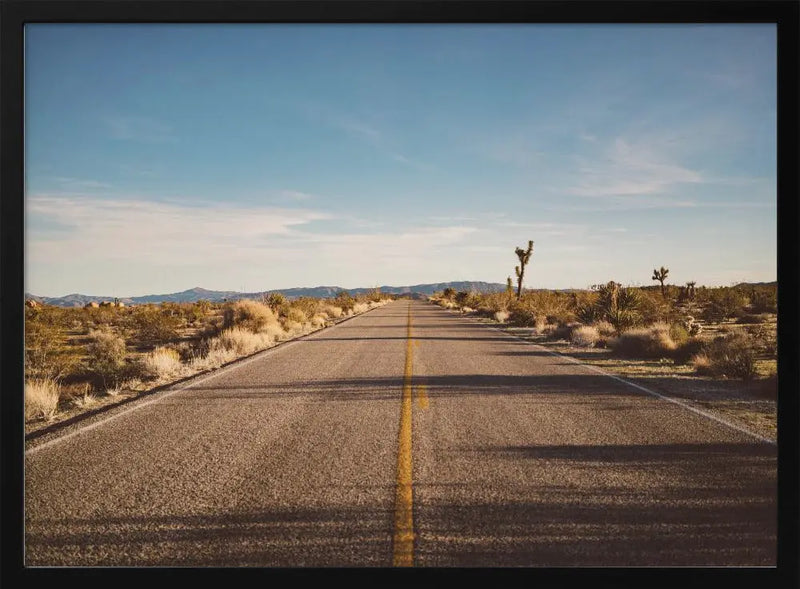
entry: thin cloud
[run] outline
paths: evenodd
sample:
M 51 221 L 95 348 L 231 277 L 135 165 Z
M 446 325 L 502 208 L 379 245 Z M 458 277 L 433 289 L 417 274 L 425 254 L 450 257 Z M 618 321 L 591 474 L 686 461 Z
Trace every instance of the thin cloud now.
M 89 179 L 80 179 L 69 177 L 59 177 L 61 176 L 52 178 L 66 190 L 97 189 L 101 189 L 112 188 L 112 185 L 107 183 Z
M 304 201 L 312 199 L 313 195 L 299 191 L 291 190 L 283 190 L 278 192 L 278 196 L 284 199 L 296 201 Z
M 272 237 L 290 235 L 297 227 L 313 221 L 334 218 L 330 214 L 316 210 L 301 209 L 187 205 L 130 199 L 114 200 L 71 196 L 39 194 L 26 199 L 26 216 L 46 220 L 73 229 L 65 234 L 51 235 L 46 232 L 29 233 L 30 258 L 35 265 L 37 260 L 85 265 L 93 260 L 152 260 L 159 264 L 175 265 L 237 259 L 258 252 L 260 248 L 268 246 Z
M 103 121 L 112 139 L 150 143 L 162 143 L 177 142 L 177 137 L 170 126 L 151 117 L 137 116 L 123 116 L 116 115 L 103 117 Z
M 567 190 L 570 194 L 587 197 L 599 197 L 658 194 L 674 184 L 687 183 L 699 183 L 704 181 L 702 175 L 698 172 L 669 161 L 649 151 L 643 146 L 633 146 L 622 138 L 618 138 L 600 161 L 587 162 L 584 157 L 584 165 L 578 169 L 583 181 Z

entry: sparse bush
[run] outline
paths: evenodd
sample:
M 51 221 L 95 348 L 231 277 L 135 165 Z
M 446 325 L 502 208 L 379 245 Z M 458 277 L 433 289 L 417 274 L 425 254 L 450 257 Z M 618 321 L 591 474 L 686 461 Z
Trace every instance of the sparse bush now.
M 323 305 L 323 312 L 326 313 L 329 318 L 338 318 L 342 317 L 343 313 L 343 309 L 341 307 L 330 305 Z
M 658 359 L 671 356 L 677 347 L 675 343 L 670 336 L 670 326 L 664 323 L 657 323 L 647 328 L 637 328 L 624 332 L 618 337 L 608 342 L 614 354 L 623 357 L 649 359 Z
M 696 356 L 702 353 L 704 346 L 703 340 L 693 337 L 691 337 L 680 344 L 678 344 L 672 355 L 673 360 L 675 364 L 684 365 L 688 363 Z
M 600 336 L 598 330 L 592 326 L 582 325 L 572 330 L 570 337 L 571 344 L 581 347 L 594 347 Z
M 573 332 L 583 325 L 577 322 L 573 322 L 565 325 L 559 325 L 550 330 L 548 334 L 549 338 L 557 341 L 562 340 L 571 341 Z M 544 326 L 541 330 L 545 330 Z
M 356 303 L 355 299 L 346 291 L 340 291 L 334 298 L 334 304 L 338 307 L 342 309 L 343 313 L 350 314 L 347 312 L 352 312 Z
M 38 419 L 50 420 L 56 415 L 60 396 L 60 388 L 57 381 L 53 379 L 34 379 L 25 382 L 25 420 L 28 421 Z
M 104 386 L 110 381 L 115 382 L 124 375 L 125 367 L 126 345 L 122 337 L 108 330 L 92 330 L 89 334 L 90 342 L 87 348 L 88 361 L 90 370 L 102 379 Z
M 41 380 L 59 379 L 71 373 L 78 365 L 79 359 L 77 354 L 67 348 L 64 332 L 64 315 L 53 311 L 51 307 L 45 308 L 26 308 L 25 321 L 25 352 L 24 357 L 26 378 Z
M 724 287 L 716 289 L 709 289 L 705 292 L 705 296 L 707 303 L 701 314 L 702 318 L 707 322 L 712 323 L 719 323 L 728 318 L 734 317 L 743 314 L 747 299 L 738 289 Z
M 751 308 L 754 313 L 777 313 L 777 286 L 771 286 L 753 287 L 750 296 L 750 302 Z
M 147 345 L 167 343 L 178 339 L 177 329 L 180 325 L 181 321 L 172 308 L 160 309 L 153 305 L 142 305 L 134 308 L 129 318 L 132 323 L 135 336 L 139 343 Z
M 506 311 L 496 311 L 494 314 L 494 319 L 499 322 L 502 323 L 506 322 L 509 318 L 510 314 Z
M 288 300 L 286 298 L 283 294 L 278 292 L 274 292 L 269 294 L 266 298 L 266 303 L 275 314 L 280 314 L 288 304 Z
M 362 313 L 368 310 L 369 306 L 365 303 L 356 303 L 353 307 L 352 309 L 354 314 Z
M 752 340 L 746 333 L 736 332 L 726 337 L 719 337 L 708 343 L 704 353 L 707 358 L 708 367 L 701 368 L 713 376 L 744 379 L 749 381 L 757 375 L 756 364 L 756 355 Z M 698 365 L 695 357 L 695 369 Z
M 759 324 L 767 322 L 767 317 L 763 315 L 746 313 L 738 318 L 737 323 L 742 324 Z
M 670 337 L 677 346 L 681 346 L 689 340 L 690 336 L 689 332 L 686 327 L 679 323 L 674 323 L 670 326 L 669 333 Z
M 262 303 L 252 300 L 244 299 L 236 301 L 225 308 L 223 316 L 224 320 L 223 326 L 227 328 L 237 326 L 255 333 L 260 331 L 270 324 L 277 323 L 278 320 L 270 307 Z

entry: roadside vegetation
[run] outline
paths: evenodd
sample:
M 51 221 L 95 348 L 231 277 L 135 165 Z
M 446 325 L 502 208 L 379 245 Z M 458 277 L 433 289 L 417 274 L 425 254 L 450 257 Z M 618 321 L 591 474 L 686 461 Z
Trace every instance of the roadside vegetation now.
M 689 366 L 697 376 L 748 381 L 764 379 L 767 392 L 774 395 L 777 369 L 777 284 L 742 284 L 737 286 L 708 288 L 691 281 L 682 286 L 668 285 L 669 269 L 663 266 L 653 270 L 652 280 L 658 282 L 658 286 L 632 287 L 611 281 L 584 289 L 564 291 L 523 289 L 524 273 L 533 253 L 533 241 L 529 241 L 527 250 L 517 247 L 515 253 L 520 263 L 514 268 L 517 279 L 516 292 L 509 276 L 505 293 L 457 292 L 450 287 L 430 297 L 431 301 L 443 307 L 489 319 L 509 326 L 528 329 L 529 334 L 544 342 L 562 342 L 579 349 L 604 349 L 610 358 L 658 361 L 662 365 Z
M 25 417 L 27 429 L 104 404 L 135 395 L 161 385 L 208 370 L 330 325 L 337 320 L 361 313 L 392 300 L 377 290 L 354 297 L 343 291 L 332 299 L 301 298 L 290 300 L 276 292 L 260 300 L 239 300 L 222 303 L 199 301 L 195 303 L 169 303 L 126 306 L 111 304 L 69 308 L 50 306 L 28 301 L 25 308 Z
M 431 301 L 445 308 L 489 319 L 512 327 L 529 328 L 528 332 L 542 341 L 563 341 L 579 348 L 604 349 L 610 357 L 660 361 L 693 367 L 696 375 L 746 380 L 773 378 L 777 367 L 777 288 L 776 284 L 710 288 L 663 286 L 627 287 L 612 281 L 582 290 L 561 291 L 545 290 L 524 290 L 518 298 L 513 291 L 497 293 L 457 292 L 447 289 L 430 297 Z

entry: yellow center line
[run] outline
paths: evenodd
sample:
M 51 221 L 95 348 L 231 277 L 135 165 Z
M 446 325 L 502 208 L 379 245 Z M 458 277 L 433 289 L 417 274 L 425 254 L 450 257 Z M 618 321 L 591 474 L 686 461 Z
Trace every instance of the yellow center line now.
M 411 306 L 409 302 L 407 325 L 407 340 L 400 424 L 398 442 L 398 453 L 396 483 L 395 518 L 395 527 L 393 541 L 393 566 L 402 567 L 413 567 L 414 534 L 413 521 L 412 443 L 412 363 L 413 349 L 411 335 Z

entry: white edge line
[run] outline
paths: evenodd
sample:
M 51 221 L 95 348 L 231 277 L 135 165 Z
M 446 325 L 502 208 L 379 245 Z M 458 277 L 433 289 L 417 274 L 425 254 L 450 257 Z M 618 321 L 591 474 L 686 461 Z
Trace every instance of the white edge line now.
M 665 401 L 672 403 L 703 417 L 719 423 L 739 432 L 752 437 L 764 443 L 777 446 L 777 441 L 762 436 L 719 417 L 691 406 L 691 405 L 670 397 L 668 397 L 606 371 L 601 368 L 581 361 L 561 353 L 552 351 L 545 347 L 525 339 L 519 336 L 507 332 L 503 329 L 490 324 L 476 322 L 477 324 L 486 326 L 512 338 L 517 339 L 542 350 L 552 355 L 560 357 L 590 369 L 603 375 L 628 385 Z
M 286 342 L 282 345 L 269 348 L 255 354 L 251 357 L 239 362 L 234 361 L 229 365 L 199 379 L 186 383 L 178 388 L 165 390 L 160 394 L 156 393 L 157 397 L 140 403 L 136 403 L 132 406 L 107 417 L 96 421 L 71 432 L 35 446 L 25 451 L 25 456 L 30 456 L 43 449 L 85 433 L 131 412 L 161 401 L 170 396 L 222 375 L 232 370 L 237 369 L 250 363 L 286 349 L 306 339 L 305 337 Z M 352 319 L 384 306 L 384 305 L 347 318 Z M 305 335 L 312 336 L 326 330 L 321 329 Z M 345 320 L 331 326 L 336 326 Z

